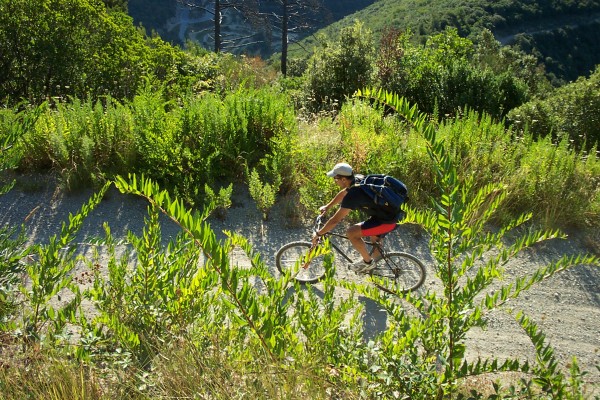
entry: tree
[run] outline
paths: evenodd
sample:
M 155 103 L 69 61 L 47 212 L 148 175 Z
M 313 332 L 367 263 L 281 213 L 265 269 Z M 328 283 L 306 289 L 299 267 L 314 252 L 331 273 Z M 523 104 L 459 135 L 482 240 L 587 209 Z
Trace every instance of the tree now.
M 267 47 L 271 51 L 273 39 L 278 39 L 281 47 L 281 70 L 283 74 L 287 75 L 288 49 L 288 44 L 297 40 L 301 34 L 323 23 L 329 17 L 321 0 L 249 0 L 176 0 L 183 6 L 211 15 L 213 20 L 213 27 L 211 28 L 214 51 L 241 49 L 246 53 L 251 52 L 251 46 L 262 43 L 262 51 Z M 202 31 L 209 31 L 207 27 Z
M 147 69 L 146 61 L 149 49 L 145 46 L 144 38 L 133 26 L 131 18 L 120 12 L 108 12 L 102 2 L 92 0 L 0 0 L 0 99 L 10 98 L 13 103 L 23 98 L 32 103 L 37 104 L 50 97 L 81 96 L 110 94 L 120 98 L 132 96 Z
M 123 12 L 106 10 L 105 4 L 98 0 L 0 0 L 0 100 L 14 105 L 23 99 L 30 104 L 38 104 L 48 99 L 64 99 L 69 97 L 92 98 L 108 95 L 118 99 L 132 98 L 147 77 L 155 77 L 171 86 L 185 85 L 192 80 L 202 79 L 197 71 L 203 67 L 197 64 L 192 55 L 188 55 L 157 37 L 148 38 L 133 25 L 132 18 Z
M 387 30 L 382 37 L 377 63 L 376 85 L 399 94 L 429 113 L 436 111 L 439 115 L 454 114 L 461 108 L 467 107 L 480 112 L 484 111 L 496 118 L 503 118 L 509 110 L 527 101 L 535 90 L 542 85 L 535 72 L 536 65 L 531 63 L 532 59 L 522 57 L 502 50 L 499 44 L 489 38 L 478 48 L 468 39 L 460 37 L 456 29 L 448 28 L 443 32 L 429 37 L 425 45 L 413 44 L 411 31 L 403 32 L 395 30 Z
M 510 112 L 507 119 L 521 129 L 527 128 L 535 137 L 545 137 L 551 134 L 554 141 L 568 140 L 577 148 L 581 148 L 592 152 L 600 147 L 600 65 L 589 78 L 580 77 L 577 81 L 559 88 L 545 98 L 536 100 L 526 103 Z
M 339 40 L 331 42 L 327 41 L 321 48 L 317 49 L 309 61 L 307 69 L 304 75 L 306 79 L 304 86 L 304 97 L 308 103 L 307 108 L 312 111 L 322 110 L 328 107 L 337 108 L 347 96 L 353 95 L 355 91 L 368 86 L 371 82 L 374 48 L 372 42 L 372 34 L 360 21 L 355 21 L 355 25 L 343 29 L 340 33 Z
M 118 11 L 127 12 L 128 8 L 128 0 L 102 0 L 108 9 L 113 9 Z
M 258 0 L 177 0 L 178 3 L 185 7 L 207 13 L 213 17 L 213 29 L 214 51 L 218 53 L 226 48 L 231 49 L 240 45 L 239 42 L 243 42 L 246 39 L 255 35 L 256 33 L 244 34 L 238 29 L 241 25 L 235 25 L 223 26 L 223 19 L 225 14 L 234 15 L 256 25 L 260 24 L 260 17 Z
M 287 76 L 288 51 L 288 46 L 291 41 L 295 41 L 295 37 L 317 25 L 325 19 L 327 14 L 322 0 L 270 0 L 275 5 L 275 9 L 268 8 L 265 10 L 270 16 L 271 23 L 266 29 L 280 31 L 281 55 L 280 61 L 281 65 L 281 71 L 284 76 Z

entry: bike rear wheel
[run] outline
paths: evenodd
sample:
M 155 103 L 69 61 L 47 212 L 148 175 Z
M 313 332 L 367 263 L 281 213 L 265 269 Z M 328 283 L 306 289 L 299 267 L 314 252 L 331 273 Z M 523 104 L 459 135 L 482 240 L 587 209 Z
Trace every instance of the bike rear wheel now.
M 312 242 L 299 241 L 289 243 L 280 248 L 276 253 L 275 259 L 276 267 L 284 275 L 287 271 L 291 271 L 292 275 L 296 280 L 302 283 L 313 283 L 319 281 L 325 274 L 324 259 L 324 255 L 313 256 L 307 264 L 309 252 L 312 247 Z M 293 275 L 297 271 L 296 276 Z
M 378 288 L 391 294 L 402 293 L 406 293 L 417 289 L 424 283 L 426 276 L 426 271 L 422 262 L 417 258 L 411 254 L 400 252 L 386 253 L 384 258 L 378 261 L 377 268 L 371 271 L 371 275 L 377 276 L 381 279 L 382 283 L 375 281 L 373 282 Z

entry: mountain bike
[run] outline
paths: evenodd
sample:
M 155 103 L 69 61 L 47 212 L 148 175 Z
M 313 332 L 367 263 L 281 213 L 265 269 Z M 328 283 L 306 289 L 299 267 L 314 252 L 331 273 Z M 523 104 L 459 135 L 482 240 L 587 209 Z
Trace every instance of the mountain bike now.
M 381 254 L 374 259 L 377 263 L 377 267 L 364 275 L 380 278 L 371 280 L 379 289 L 392 294 L 399 292 L 404 293 L 418 289 L 426 279 L 426 270 L 422 262 L 414 255 L 404 252 L 386 252 L 381 241 L 388 233 L 377 236 L 376 242 L 366 241 L 370 254 Z M 297 274 L 293 277 L 301 283 L 316 283 L 325 275 L 324 258 L 324 253 L 317 250 L 324 245 L 323 237 L 329 237 L 329 244 L 341 257 L 349 263 L 353 261 L 347 254 L 332 238 L 337 238 L 349 240 L 347 236 L 328 231 L 313 247 L 312 241 L 295 241 L 284 245 L 276 252 L 275 261 L 277 269 L 282 273 L 292 270 Z M 317 232 L 323 225 L 323 215 L 319 215 L 316 219 L 313 228 L 313 232 Z

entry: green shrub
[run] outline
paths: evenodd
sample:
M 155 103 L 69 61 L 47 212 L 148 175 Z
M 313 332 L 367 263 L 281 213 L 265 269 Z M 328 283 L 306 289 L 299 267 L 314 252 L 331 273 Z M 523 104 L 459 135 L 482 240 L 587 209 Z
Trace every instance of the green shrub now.
M 484 37 L 476 53 L 474 44 L 469 39 L 461 38 L 455 28 L 448 28 L 443 32 L 429 37 L 425 45 L 416 45 L 411 43 L 412 33 L 389 30 L 383 36 L 377 64 L 379 66 L 375 84 L 389 91 L 403 96 L 426 112 L 441 115 L 454 115 L 465 107 L 489 114 L 496 118 L 501 118 L 511 109 L 528 100 L 532 91 L 536 90 L 537 81 L 529 75 L 535 66 L 522 54 L 509 53 L 501 49 L 489 31 Z
M 269 212 L 275 203 L 277 193 L 279 189 L 279 186 L 265 181 L 262 181 L 256 169 L 253 169 L 248 178 L 248 186 L 251 197 L 255 201 L 258 208 L 262 213 L 262 217 L 265 221 L 269 219 Z
M 24 230 L 18 231 L 14 228 L 4 227 L 0 227 L 0 332 L 9 330 L 8 325 L 18 309 L 17 298 L 18 300 L 17 290 L 19 279 L 24 271 L 24 267 L 21 263 L 32 249 L 25 245 L 26 237 Z
M 340 108 L 342 103 L 358 89 L 370 84 L 373 66 L 372 59 L 374 51 L 371 31 L 363 26 L 359 21 L 355 21 L 354 25 L 341 31 L 339 40 L 335 41 L 327 40 L 313 55 L 308 62 L 308 66 L 304 74 L 304 95 L 305 107 L 311 112 L 323 110 L 336 110 Z
M 58 103 L 54 109 L 48 107 L 30 130 L 24 135 L 22 143 L 22 157 L 21 164 L 23 168 L 39 171 L 52 168 L 58 172 L 67 188 L 71 189 L 90 186 L 105 181 L 113 175 L 122 173 L 134 167 L 136 160 L 136 154 L 134 145 L 133 121 L 129 110 L 109 97 L 102 102 L 82 101 L 75 99 L 69 103 Z
M 490 291 L 492 284 L 503 279 L 503 265 L 522 250 L 540 241 L 565 236 L 558 231 L 530 229 L 507 243 L 510 234 L 529 220 L 532 214 L 523 215 L 504 224 L 492 234 L 488 230 L 492 218 L 507 197 L 502 181 L 478 187 L 473 176 L 460 174 L 462 155 L 450 146 L 453 142 L 440 135 L 437 127 L 402 99 L 384 93 L 367 91 L 365 96 L 390 105 L 403 118 L 422 134 L 427 143 L 427 152 L 433 163 L 435 184 L 439 192 L 432 200 L 432 208 L 419 212 L 409 210 L 407 222 L 417 222 L 425 228 L 431 237 L 430 244 L 436 277 L 440 279 L 444 291 L 429 291 L 422 296 L 410 294 L 397 294 L 415 309 L 409 310 L 405 305 L 390 300 L 375 290 L 369 292 L 369 296 L 382 304 L 388 311 L 391 326 L 398 328 L 385 331 L 381 337 L 381 352 L 367 366 L 392 383 L 384 388 L 388 391 L 395 390 L 410 398 L 452 398 L 457 396 L 460 383 L 465 378 L 490 373 L 519 372 L 531 375 L 531 380 L 523 382 L 523 387 L 528 390 L 533 383 L 542 392 L 553 398 L 561 398 L 573 393 L 577 399 L 582 395 L 579 383 L 580 371 L 574 370 L 570 384 L 559 368 L 551 347 L 545 343 L 545 338 L 528 318 L 521 315 L 516 317 L 536 349 L 536 361 L 531 362 L 515 359 L 500 361 L 495 359 L 470 361 L 466 358 L 466 336 L 472 328 L 486 326 L 485 315 L 499 308 L 536 284 L 560 272 L 578 265 L 600 266 L 600 258 L 590 255 L 564 256 L 529 275 L 517 277 L 515 281 Z
M 578 149 L 591 150 L 600 143 L 600 67 L 588 78 L 581 78 L 570 84 L 563 86 L 544 98 L 532 101 L 510 111 L 508 115 L 508 120 L 522 131 L 527 131 L 536 138 L 551 136 L 556 143 L 566 138 Z
M 213 209 L 218 218 L 225 219 L 227 209 L 231 207 L 231 197 L 233 190 L 233 184 L 228 185 L 230 186 L 220 188 L 218 192 L 216 192 L 206 184 L 204 189 L 205 197 L 204 208 L 209 209 Z
M 550 138 L 531 141 L 521 159 L 517 160 L 519 167 L 508 181 L 512 192 L 510 196 L 510 208 L 516 210 L 530 210 L 538 220 L 547 226 L 571 226 L 598 225 L 600 221 L 598 206 L 600 195 L 600 189 L 598 185 L 600 174 L 600 160 L 593 156 L 586 157 L 571 148 L 568 139 L 563 139 L 557 145 L 553 144 Z
M 227 95 L 222 100 L 218 95 L 207 93 L 200 97 L 192 96 L 188 97 L 181 108 L 172 111 L 172 117 L 179 122 L 170 151 L 174 153 L 169 162 L 175 163 L 173 183 L 181 196 L 187 199 L 198 195 L 194 188 L 203 187 L 204 183 L 210 184 L 225 181 L 243 181 L 245 169 L 257 167 L 266 155 L 272 154 L 272 145 L 280 146 L 278 158 L 285 159 L 290 146 L 284 142 L 297 131 L 295 115 L 285 96 L 277 93 L 268 88 L 262 89 L 241 89 Z

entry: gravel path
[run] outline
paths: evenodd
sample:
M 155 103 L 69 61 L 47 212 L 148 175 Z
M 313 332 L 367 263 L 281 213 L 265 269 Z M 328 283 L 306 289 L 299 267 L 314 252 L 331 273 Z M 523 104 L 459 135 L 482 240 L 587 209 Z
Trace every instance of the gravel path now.
M 468 336 L 468 358 L 495 356 L 501 358 L 534 357 L 533 347 L 511 315 L 522 310 L 533 319 L 543 331 L 566 367 L 575 355 L 582 370 L 590 371 L 585 380 L 592 383 L 588 389 L 600 395 L 600 373 L 596 367 L 600 361 L 600 269 L 592 266 L 579 266 L 543 282 L 513 302 L 489 315 L 487 330 L 473 329 Z M 92 191 L 68 195 L 57 190 L 51 179 L 21 178 L 18 187 L 0 198 L 0 226 L 6 224 L 14 226 L 24 223 L 30 242 L 44 243 L 52 235 L 60 233 L 61 222 L 68 220 L 69 213 L 76 213 L 82 204 L 90 198 Z M 278 248 L 289 241 L 306 239 L 311 236 L 307 227 L 289 227 L 284 223 L 282 205 L 275 206 L 269 222 L 263 223 L 254 204 L 244 191 L 237 190 L 234 194 L 234 204 L 224 220 L 215 219 L 210 222 L 217 234 L 226 229 L 239 233 L 248 238 L 275 274 L 274 255 Z M 86 220 L 77 240 L 84 254 L 87 250 L 86 238 L 102 235 L 102 224 L 108 221 L 114 236 L 125 235 L 128 230 L 139 233 L 143 226 L 147 205 L 143 199 L 122 195 L 112 188 L 107 196 Z M 505 283 L 511 282 L 512 278 L 530 273 L 565 254 L 583 254 L 591 251 L 600 252 L 600 234 L 596 232 L 571 232 L 568 240 L 549 240 L 525 251 L 507 265 Z M 414 226 L 403 226 L 388 241 L 387 248 L 404 249 L 420 257 L 429 268 L 425 289 L 439 290 L 440 286 L 433 270 L 426 235 Z M 361 299 L 365 307 L 364 319 L 367 339 L 374 336 L 386 326 L 386 315 L 369 299 Z M 165 241 L 177 234 L 179 228 L 165 219 L 163 229 Z M 340 265 L 337 272 L 339 279 L 360 279 Z M 234 257 L 241 266 L 247 261 L 241 252 Z

